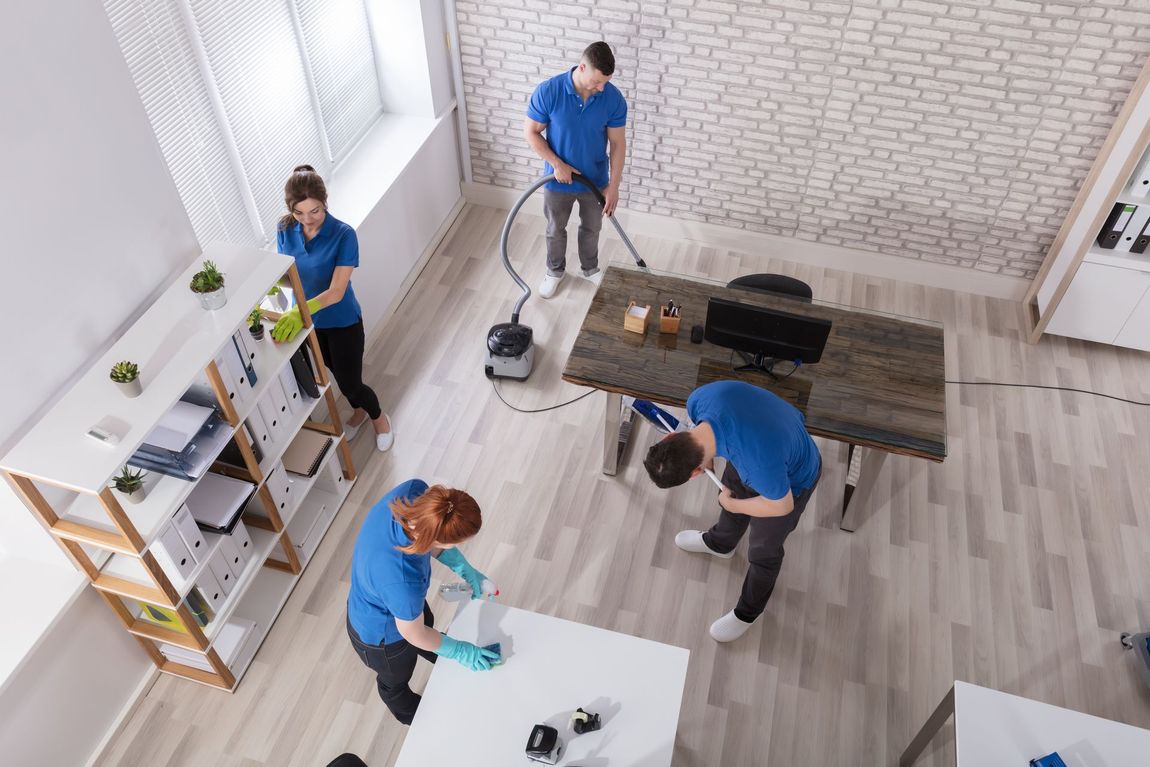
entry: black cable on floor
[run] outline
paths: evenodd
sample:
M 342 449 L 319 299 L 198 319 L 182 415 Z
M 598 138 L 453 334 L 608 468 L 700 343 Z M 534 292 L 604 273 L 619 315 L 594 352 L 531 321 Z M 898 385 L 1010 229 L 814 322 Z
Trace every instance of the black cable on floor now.
M 496 383 L 496 378 L 490 378 L 494 390 L 498 397 L 506 406 L 518 412 L 525 413 L 538 413 L 545 412 L 561 408 L 570 405 L 583 399 L 598 391 L 594 388 L 574 399 L 559 404 L 544 408 L 529 410 L 519 408 L 511 404 L 504 399 Z
M 1081 393 L 1110 399 L 1139 406 L 1150 406 L 1150 402 L 1143 402 L 1094 391 L 1069 387 L 1020 383 L 960 381 L 946 380 L 945 384 L 970 385 L 997 386 L 1021 388 L 1033 388 Z

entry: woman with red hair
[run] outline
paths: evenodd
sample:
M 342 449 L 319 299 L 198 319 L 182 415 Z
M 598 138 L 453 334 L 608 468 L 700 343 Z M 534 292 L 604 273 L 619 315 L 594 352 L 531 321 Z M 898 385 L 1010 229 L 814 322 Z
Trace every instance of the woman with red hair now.
M 376 672 L 379 695 L 398 721 L 410 725 L 422 697 L 408 687 L 419 655 L 434 663 L 438 655 L 448 657 L 474 671 L 489 670 L 498 656 L 473 644 L 440 633 L 433 628 L 434 618 L 426 599 L 430 581 L 430 564 L 433 557 L 464 579 L 472 587 L 472 598 L 497 593 L 496 587 L 467 561 L 457 546 L 477 534 L 482 524 L 480 508 L 470 494 L 413 478 L 387 493 L 368 513 L 357 538 L 351 566 L 351 585 L 348 598 L 347 629 L 353 646 L 363 663 Z

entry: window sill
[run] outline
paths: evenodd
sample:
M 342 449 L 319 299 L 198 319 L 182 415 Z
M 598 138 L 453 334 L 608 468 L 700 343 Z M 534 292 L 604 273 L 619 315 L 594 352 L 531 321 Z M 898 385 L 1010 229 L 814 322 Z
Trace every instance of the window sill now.
M 422 146 L 444 120 L 454 119 L 456 105 L 453 100 L 439 117 L 425 117 L 385 114 L 336 168 L 328 184 L 329 206 L 336 217 L 354 228 L 360 227 L 374 208 L 403 173 Z

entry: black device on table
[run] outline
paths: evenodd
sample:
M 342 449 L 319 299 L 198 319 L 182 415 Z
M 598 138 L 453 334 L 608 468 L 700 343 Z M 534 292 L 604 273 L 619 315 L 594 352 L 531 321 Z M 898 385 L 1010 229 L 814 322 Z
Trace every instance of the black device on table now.
M 833 323 L 827 319 L 803 316 L 777 309 L 713 297 L 709 299 L 703 337 L 711 343 L 743 353 L 745 364 L 735 370 L 759 370 L 773 375 L 772 368 L 777 360 L 790 360 L 796 363 L 814 364 L 820 360 Z

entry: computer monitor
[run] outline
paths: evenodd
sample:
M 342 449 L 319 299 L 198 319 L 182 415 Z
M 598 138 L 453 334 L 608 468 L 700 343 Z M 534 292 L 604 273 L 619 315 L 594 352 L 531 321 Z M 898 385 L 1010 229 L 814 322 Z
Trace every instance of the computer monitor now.
M 753 360 L 747 359 L 747 367 L 770 372 L 771 360 L 790 360 L 812 365 L 820 360 L 833 323 L 827 319 L 803 316 L 764 306 L 742 303 L 712 296 L 709 300 L 704 332 L 705 339 L 714 344 L 754 356 Z

